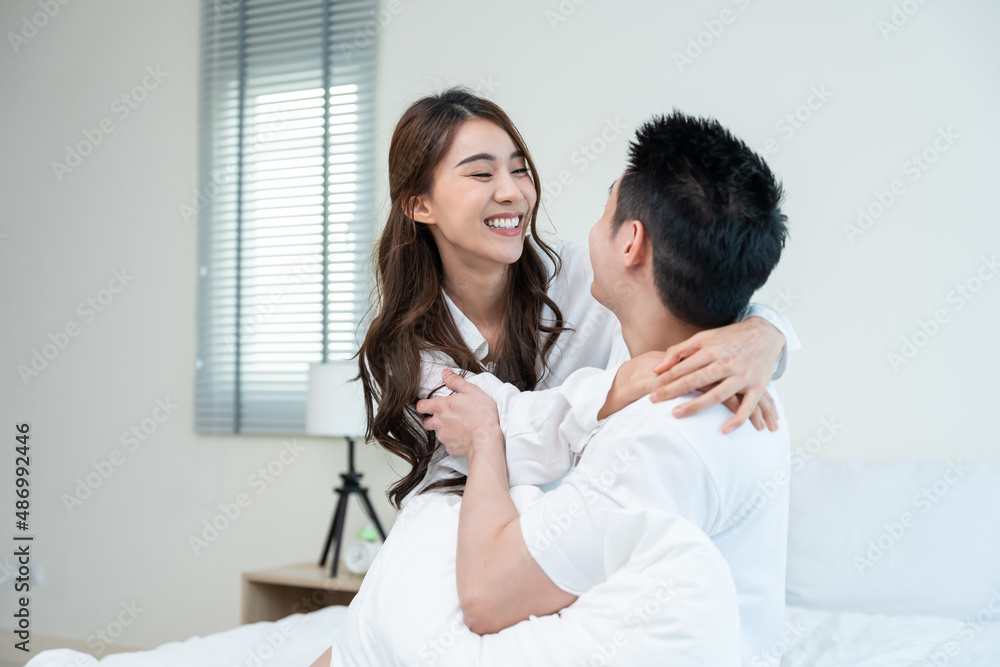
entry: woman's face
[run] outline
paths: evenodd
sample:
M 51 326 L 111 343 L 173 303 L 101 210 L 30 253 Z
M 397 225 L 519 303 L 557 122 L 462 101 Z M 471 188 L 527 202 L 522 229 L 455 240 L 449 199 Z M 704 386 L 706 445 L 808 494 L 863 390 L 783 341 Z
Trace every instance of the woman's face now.
M 483 268 L 485 264 L 511 264 L 519 259 L 523 249 L 524 231 L 537 199 L 537 194 L 527 168 L 526 160 L 505 130 L 489 120 L 472 119 L 459 126 L 450 149 L 436 167 L 430 192 L 414 198 L 412 219 L 430 226 L 445 267 L 455 266 L 455 262 L 472 269 Z

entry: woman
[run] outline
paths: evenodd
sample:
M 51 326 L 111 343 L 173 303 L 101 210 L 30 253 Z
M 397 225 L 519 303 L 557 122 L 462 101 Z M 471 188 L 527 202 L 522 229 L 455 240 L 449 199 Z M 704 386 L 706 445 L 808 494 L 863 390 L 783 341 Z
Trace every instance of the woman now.
M 604 417 L 658 387 L 664 400 L 714 382 L 720 386 L 700 398 L 694 412 L 744 391 L 747 395 L 735 419 L 741 423 L 756 406 L 784 344 L 784 336 L 769 324 L 749 320 L 701 335 L 667 353 L 633 359 L 616 373 L 604 406 L 574 406 L 572 398 L 560 395 L 557 388 L 571 372 L 587 366 L 604 367 L 617 337 L 615 318 L 590 296 L 591 270 L 585 245 L 562 243 L 557 253 L 537 235 L 536 224 L 541 187 L 531 157 L 516 127 L 499 107 L 460 88 L 418 100 L 404 113 L 393 134 L 389 154 L 390 212 L 375 255 L 380 303 L 360 351 L 360 374 L 368 407 L 369 436 L 406 461 L 411 469 L 390 489 L 390 500 L 400 512 L 396 525 L 409 520 L 408 499 L 434 489 L 460 494 L 468 462 L 450 457 L 423 425 L 413 405 L 439 387 L 442 368 L 458 368 L 496 386 L 511 401 L 500 401 L 501 423 L 505 422 L 510 485 L 553 481 L 570 469 L 571 453 L 559 432 L 585 431 L 601 411 Z M 673 372 L 656 377 L 651 368 L 661 372 L 685 357 Z M 763 427 L 762 414 L 754 414 L 755 426 Z M 330 664 L 328 652 L 316 664 Z M 719 373 L 722 364 L 732 371 Z

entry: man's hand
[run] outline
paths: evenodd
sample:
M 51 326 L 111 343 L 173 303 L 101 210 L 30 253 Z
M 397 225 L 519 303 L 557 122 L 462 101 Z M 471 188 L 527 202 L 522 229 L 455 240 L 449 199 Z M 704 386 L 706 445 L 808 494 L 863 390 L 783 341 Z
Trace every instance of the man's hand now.
M 778 430 L 778 417 L 774 404 L 766 389 L 785 343 L 784 337 L 778 329 L 762 318 L 753 317 L 722 328 L 703 331 L 683 342 L 668 349 L 664 358 L 652 370 L 661 373 L 652 397 L 655 402 L 672 399 L 698 389 L 710 388 L 700 397 L 676 407 L 672 412 L 677 418 L 695 414 L 714 405 L 725 402 L 732 409 L 733 399 L 739 402 L 734 417 L 724 424 L 723 432 L 728 433 L 742 425 L 759 406 L 769 429 Z
M 493 399 L 478 387 L 447 368 L 442 374 L 445 385 L 455 393 L 444 397 L 424 399 L 417 402 L 416 408 L 419 413 L 430 415 L 424 421 L 425 428 L 436 432 L 438 440 L 443 444 L 450 455 L 468 459 L 474 443 L 495 442 L 498 436 L 502 442 L 503 437 L 500 427 L 497 406 Z

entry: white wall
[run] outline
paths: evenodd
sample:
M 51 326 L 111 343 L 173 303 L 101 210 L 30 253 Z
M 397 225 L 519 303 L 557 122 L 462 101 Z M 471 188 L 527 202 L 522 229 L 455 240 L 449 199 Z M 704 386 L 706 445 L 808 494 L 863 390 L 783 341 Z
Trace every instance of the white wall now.
M 998 146 L 997 5 L 986 0 L 927 4 L 884 40 L 877 24 L 893 15 L 893 2 L 800 3 L 792 2 L 506 2 L 494 8 L 451 0 L 401 0 L 386 7 L 380 34 L 378 158 L 383 164 L 395 119 L 416 96 L 462 82 L 491 94 L 520 124 L 546 183 L 572 180 L 545 204 L 559 237 L 583 239 L 602 209 L 608 186 L 621 171 L 628 138 L 637 122 L 673 107 L 716 116 L 764 153 L 785 181 L 792 236 L 783 261 L 759 299 L 774 303 L 780 292 L 795 297 L 786 308 L 805 344 L 780 386 L 797 446 L 802 446 L 828 418 L 842 425 L 821 455 L 996 459 L 1000 450 L 989 415 L 1000 393 L 995 388 L 1000 279 L 990 281 L 960 310 L 948 298 L 955 284 L 973 279 L 983 258 L 1000 254 L 1000 237 L 991 191 L 1000 174 L 992 154 Z M 281 437 L 205 437 L 192 433 L 196 233 L 178 214 L 178 204 L 190 201 L 196 184 L 198 4 L 100 1 L 68 3 L 16 52 L 7 37 L 0 46 L 0 235 L 1 422 L 9 445 L 20 420 L 32 423 L 33 565 L 44 568 L 32 600 L 34 632 L 85 639 L 116 618 L 121 603 L 134 601 L 144 610 L 118 641 L 146 646 L 230 627 L 237 623 L 240 571 L 316 558 L 329 520 L 335 476 L 343 464 L 343 445 L 301 437 L 306 450 L 210 547 L 195 557 L 187 538 L 247 486 L 247 477 L 280 454 Z M 178 409 L 71 515 L 59 498 L 120 445 L 119 434 L 154 414 L 155 400 L 170 397 Z M 58 181 L 50 164 L 107 117 L 116 128 L 74 171 Z M 22 383 L 16 368 L 72 321 L 81 330 L 39 376 Z M 940 308 L 949 319 L 911 361 L 894 371 L 886 357 Z M 884 215 L 851 243 L 844 228 L 897 178 L 905 189 Z M 393 516 L 381 492 L 395 477 L 384 455 L 368 447 L 359 459 L 384 519 Z M 124 267 L 135 279 L 89 322 L 76 308 Z M 112 109 L 113 100 L 141 82 L 148 65 L 167 75 L 125 119 Z M 680 70 L 672 57 L 725 9 L 733 12 L 699 57 Z M 905 163 L 933 143 L 940 127 L 959 138 L 914 182 Z M 40 5 L 27 0 L 0 4 L 0 33 L 17 32 Z M 809 100 L 813 88 L 831 93 L 794 132 L 779 122 Z M 0 496 L 11 504 L 11 474 L 3 474 Z M 2 627 L 11 627 L 6 578 Z M 603 152 L 588 160 L 579 149 L 591 143 Z

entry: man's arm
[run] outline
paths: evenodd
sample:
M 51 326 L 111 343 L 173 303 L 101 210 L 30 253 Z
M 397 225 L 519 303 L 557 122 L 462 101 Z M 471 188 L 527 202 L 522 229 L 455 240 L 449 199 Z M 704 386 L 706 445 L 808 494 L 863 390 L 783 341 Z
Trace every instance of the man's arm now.
M 457 579 L 459 596 L 466 624 L 476 634 L 489 634 L 497 632 L 533 615 L 551 614 L 575 602 L 576 596 L 559 589 L 539 567 L 525 545 L 519 523 L 519 515 L 509 492 L 503 436 L 497 425 L 476 430 L 469 456 L 469 473 L 460 511 L 457 553 Z
M 563 608 L 605 577 L 603 509 L 652 506 L 681 515 L 707 532 L 716 523 L 720 506 L 719 495 L 698 454 L 680 436 L 644 411 L 622 419 L 594 452 L 590 450 L 564 482 L 519 516 L 508 490 L 503 438 L 498 428 L 494 402 L 482 390 L 452 372 L 445 377 L 455 409 L 429 417 L 424 425 L 435 431 L 452 456 L 469 458 L 469 473 L 460 511 L 457 559 L 459 595 L 469 628 L 478 633 L 493 633 L 534 615 L 550 614 Z

